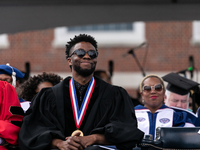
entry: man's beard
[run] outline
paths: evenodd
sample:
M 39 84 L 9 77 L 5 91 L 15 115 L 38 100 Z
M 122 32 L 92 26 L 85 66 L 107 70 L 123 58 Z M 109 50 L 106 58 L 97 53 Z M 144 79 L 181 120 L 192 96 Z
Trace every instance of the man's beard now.
M 80 75 L 84 77 L 90 76 L 95 70 L 96 66 L 97 65 L 93 65 L 92 64 L 91 69 L 84 69 L 79 66 L 81 65 L 73 65 L 73 69 Z

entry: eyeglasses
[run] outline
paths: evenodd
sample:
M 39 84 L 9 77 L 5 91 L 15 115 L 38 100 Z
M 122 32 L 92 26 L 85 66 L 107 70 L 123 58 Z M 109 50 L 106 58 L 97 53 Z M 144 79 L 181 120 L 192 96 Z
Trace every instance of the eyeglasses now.
M 163 86 L 160 84 L 156 84 L 158 85 L 150 86 L 144 86 L 143 89 L 144 92 L 148 93 L 154 88 L 155 91 L 159 92 L 163 90 Z
M 75 54 L 80 58 L 83 58 L 86 54 L 87 53 L 91 59 L 93 59 L 97 57 L 98 56 L 98 52 L 94 50 L 92 50 L 86 51 L 82 49 L 78 49 L 74 51 L 69 57 L 70 57 Z

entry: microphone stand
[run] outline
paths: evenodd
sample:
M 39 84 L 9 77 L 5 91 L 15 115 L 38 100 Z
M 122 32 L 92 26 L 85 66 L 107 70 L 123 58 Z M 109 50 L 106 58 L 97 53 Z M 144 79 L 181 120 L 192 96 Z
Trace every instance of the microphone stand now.
M 146 76 L 146 75 L 143 68 L 142 67 L 139 62 L 134 52 L 134 50 L 132 50 L 128 52 L 130 53 L 128 54 L 132 54 L 132 55 L 135 59 L 136 62 L 144 77 Z
M 179 73 L 184 75 L 185 79 L 186 77 L 186 73 L 187 69 L 183 70 L 177 72 L 179 75 Z

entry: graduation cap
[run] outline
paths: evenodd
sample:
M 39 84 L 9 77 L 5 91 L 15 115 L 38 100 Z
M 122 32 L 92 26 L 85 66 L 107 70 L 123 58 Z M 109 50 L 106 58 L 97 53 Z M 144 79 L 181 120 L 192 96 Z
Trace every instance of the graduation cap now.
M 6 65 L 0 65 L 0 74 L 6 74 L 12 76 L 13 82 L 12 81 L 14 88 L 16 85 L 16 78 L 23 78 L 25 74 L 20 71 L 17 69 L 11 66 L 7 63 Z
M 176 73 L 170 73 L 162 77 L 164 81 L 168 82 L 168 84 L 166 88 L 168 90 L 172 92 L 180 95 L 184 95 L 188 94 L 191 89 L 192 91 L 192 89 L 197 87 L 200 84 L 191 80 L 181 76 Z

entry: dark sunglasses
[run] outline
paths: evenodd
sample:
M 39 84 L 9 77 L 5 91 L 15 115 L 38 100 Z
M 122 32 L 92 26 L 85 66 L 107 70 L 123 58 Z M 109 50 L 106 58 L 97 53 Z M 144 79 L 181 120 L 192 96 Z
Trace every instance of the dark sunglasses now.
M 86 51 L 82 49 L 78 49 L 74 51 L 69 57 L 70 57 L 75 54 L 80 58 L 83 58 L 86 54 L 87 53 L 91 59 L 93 59 L 97 57 L 98 56 L 98 52 L 94 50 L 92 50 Z
M 162 84 L 156 84 L 158 85 L 150 86 L 144 86 L 143 89 L 144 92 L 148 92 L 148 93 L 153 89 L 158 92 L 162 91 L 163 89 L 163 88 Z

